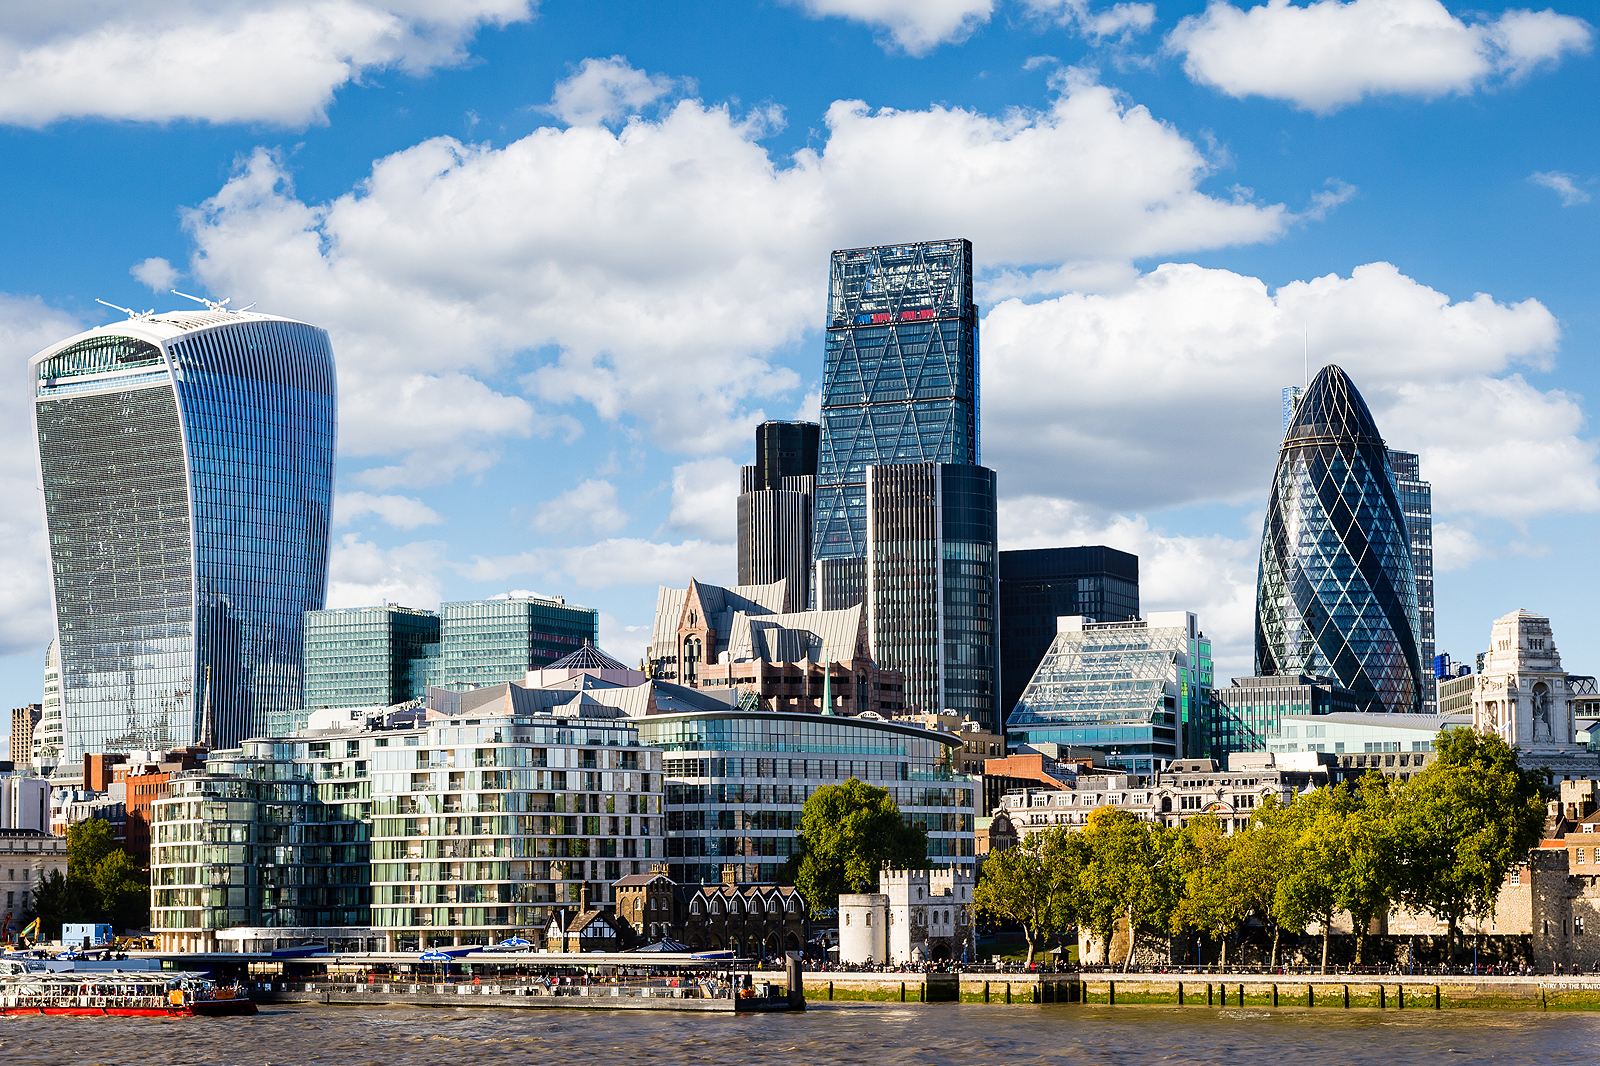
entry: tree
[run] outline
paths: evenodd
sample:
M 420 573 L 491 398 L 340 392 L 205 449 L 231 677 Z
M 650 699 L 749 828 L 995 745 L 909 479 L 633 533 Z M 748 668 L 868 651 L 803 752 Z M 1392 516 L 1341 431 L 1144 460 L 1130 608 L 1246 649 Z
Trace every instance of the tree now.
M 1063 825 L 1025 836 L 1014 848 L 992 852 L 984 859 L 981 876 L 974 893 L 974 902 L 984 911 L 999 918 L 1022 925 L 1027 944 L 1026 964 L 1031 966 L 1036 946 L 1060 933 L 1073 923 L 1073 897 L 1081 864 L 1080 839 Z
M 927 840 L 925 829 L 906 825 L 888 791 L 853 778 L 840 785 L 820 787 L 804 804 L 798 854 L 789 861 L 795 885 L 813 908 L 835 907 L 840 893 L 866 891 L 877 883 L 879 871 L 886 863 L 903 867 L 926 866 Z
M 1253 816 L 1249 829 L 1234 838 L 1227 860 L 1233 870 L 1232 882 L 1244 905 L 1273 928 L 1273 935 L 1269 965 L 1277 967 L 1282 926 L 1274 912 L 1274 901 L 1283 871 L 1290 833 L 1285 807 L 1269 795 Z
M 32 893 L 29 907 L 23 918 L 24 926 L 36 918 L 40 920 L 40 939 L 59 939 L 63 924 L 93 920 L 99 911 L 99 901 L 92 885 L 83 880 L 63 875 L 60 870 L 53 870 L 40 880 Z
M 1283 856 L 1284 866 L 1275 889 L 1272 912 L 1276 921 L 1297 933 L 1303 933 L 1313 922 L 1323 926 L 1322 973 L 1327 974 L 1332 922 L 1340 907 L 1338 880 L 1348 861 L 1343 823 L 1350 795 L 1342 790 L 1324 788 L 1298 798 L 1284 810 L 1282 829 L 1285 835 Z
M 1226 965 L 1228 940 L 1252 912 L 1254 901 L 1245 880 L 1249 870 L 1233 859 L 1246 833 L 1229 836 L 1221 822 L 1210 814 L 1190 819 L 1176 834 L 1172 852 L 1182 884 L 1181 896 L 1172 913 L 1171 928 L 1174 935 L 1188 929 L 1199 930 L 1221 943 L 1221 964 Z
M 115 842 L 110 823 L 103 819 L 91 818 L 68 827 L 67 836 L 70 855 L 68 877 L 90 877 L 97 866 L 114 851 L 120 850 Z
M 1500 887 L 1511 868 L 1522 862 L 1541 839 L 1546 816 L 1545 797 L 1537 773 L 1520 769 L 1515 752 L 1501 738 L 1465 728 L 1440 731 L 1434 743 L 1439 757 L 1401 789 L 1396 801 L 1396 834 L 1407 843 L 1397 867 L 1400 900 L 1414 909 L 1427 911 L 1446 921 L 1450 956 L 1455 958 L 1458 926 L 1465 917 L 1491 915 Z
M 130 929 L 144 927 L 148 922 L 150 890 L 141 872 L 127 852 L 118 849 L 112 851 L 99 862 L 90 878 L 100 905 L 100 911 L 113 927 L 124 932 Z
M 1093 813 L 1082 833 L 1085 862 L 1081 878 L 1084 899 L 1080 902 L 1086 924 L 1102 940 L 1105 964 L 1110 963 L 1110 942 L 1118 919 L 1126 921 L 1129 932 L 1129 949 L 1123 969 L 1130 968 L 1140 929 L 1147 926 L 1166 930 L 1180 896 L 1181 877 L 1171 854 L 1174 833 L 1164 826 L 1148 824 L 1131 813 L 1104 806 Z
M 1349 801 L 1342 805 L 1341 842 L 1345 865 L 1338 877 L 1336 889 L 1337 905 L 1350 913 L 1355 941 L 1355 961 L 1362 964 L 1367 931 L 1373 920 L 1387 913 L 1398 890 L 1400 842 L 1395 835 L 1394 812 L 1394 794 L 1388 778 L 1376 771 L 1369 771 L 1352 788 L 1341 784 L 1340 790 L 1346 792 Z

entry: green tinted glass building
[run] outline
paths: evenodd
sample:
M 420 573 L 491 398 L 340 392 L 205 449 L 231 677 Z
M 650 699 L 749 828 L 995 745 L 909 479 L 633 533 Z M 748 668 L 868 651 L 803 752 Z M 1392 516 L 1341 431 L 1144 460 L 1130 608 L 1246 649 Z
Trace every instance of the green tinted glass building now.
M 588 644 L 598 644 L 598 610 L 567 604 L 563 598 L 532 597 L 444 603 L 440 608 L 442 627 L 439 657 L 428 664 L 426 684 L 459 692 L 478 686 L 524 681 L 527 670 L 545 666 Z
M 345 707 L 387 706 L 425 695 L 425 688 L 416 688 L 413 665 L 440 643 L 440 617 L 433 612 L 397 606 L 316 610 L 305 613 L 304 689 L 306 711 Z

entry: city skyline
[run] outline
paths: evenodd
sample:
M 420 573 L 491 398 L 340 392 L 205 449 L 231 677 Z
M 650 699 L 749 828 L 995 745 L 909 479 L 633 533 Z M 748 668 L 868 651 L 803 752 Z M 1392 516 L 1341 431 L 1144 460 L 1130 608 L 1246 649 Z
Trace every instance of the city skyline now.
M 0 267 L 0 359 L 16 425 L 0 483 L 13 516 L 0 530 L 12 572 L 0 586 L 0 684 L 14 706 L 38 702 L 51 599 L 24 415 L 27 359 L 50 342 L 123 317 L 91 301 L 172 310 L 175 288 L 326 326 L 340 358 L 341 413 L 329 605 L 423 607 L 526 590 L 596 606 L 602 647 L 632 663 L 647 643 L 656 585 L 735 580 L 738 477 L 758 421 L 820 418 L 828 253 L 888 242 L 970 238 L 981 357 L 982 457 L 998 476 L 1000 549 L 1102 544 L 1140 556 L 1142 611 L 1195 610 L 1215 643 L 1218 682 L 1249 672 L 1255 565 L 1281 385 L 1336 361 L 1358 379 L 1390 446 L 1414 452 L 1433 487 L 1438 650 L 1471 663 L 1490 621 L 1520 606 L 1553 618 L 1572 670 L 1592 674 L 1600 626 L 1581 611 L 1600 487 L 1586 397 L 1599 379 L 1590 261 L 1600 154 L 1565 101 L 1587 98 L 1600 77 L 1583 6 L 1558 2 L 1541 45 L 1491 45 L 1506 11 L 1437 6 L 1450 53 L 1418 83 L 1403 43 L 1358 71 L 1309 35 L 1290 6 L 1251 25 L 1309 55 L 1301 78 L 1236 66 L 1226 22 L 1185 0 L 1111 27 L 1112 5 L 979 1 L 946 23 L 915 12 L 876 22 L 851 3 L 726 10 L 618 5 L 602 12 L 481 4 L 384 47 L 308 38 L 270 44 L 284 74 L 280 85 L 240 95 L 212 68 L 190 89 L 152 66 L 132 95 L 46 80 L 0 102 L 8 140 L 8 233 L 27 253 Z M 16 29 L 17 57 L 83 37 L 181 34 L 175 13 L 137 23 L 108 4 L 93 24 Z M 83 161 L 137 155 L 165 161 L 117 184 Z

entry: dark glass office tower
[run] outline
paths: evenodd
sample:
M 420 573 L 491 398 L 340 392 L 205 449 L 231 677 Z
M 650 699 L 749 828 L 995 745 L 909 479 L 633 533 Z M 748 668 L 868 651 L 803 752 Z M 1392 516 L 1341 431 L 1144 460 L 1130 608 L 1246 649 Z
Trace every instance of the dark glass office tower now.
M 1424 713 L 1437 713 L 1437 683 L 1434 675 L 1435 635 L 1432 527 L 1431 516 L 1431 483 L 1420 478 L 1420 462 L 1418 454 L 1391 450 L 1389 456 L 1396 483 L 1397 492 L 1406 521 L 1417 591 L 1419 629 L 1418 633 L 1419 653 L 1422 666 L 1422 704 Z
M 741 585 L 766 584 L 786 579 L 786 611 L 804 611 L 810 602 L 812 507 L 820 428 L 816 423 L 792 422 L 767 422 L 758 426 L 756 434 L 756 463 L 742 468 L 742 486 L 737 508 L 738 580 Z
M 1001 551 L 999 593 L 1003 683 L 1001 705 L 1006 714 L 1014 707 L 1056 635 L 1059 617 L 1083 616 L 1098 622 L 1132 621 L 1139 617 L 1139 557 L 1104 545 Z
M 867 467 L 867 541 L 870 554 L 866 568 L 868 628 L 877 665 L 905 672 L 905 713 L 959 713 L 1000 731 L 998 582 L 995 477 L 992 470 L 972 465 L 921 463 Z
M 1406 522 L 1387 451 L 1364 401 L 1344 371 L 1332 364 L 1320 371 L 1296 406 L 1282 445 L 1265 524 L 1258 582 L 1255 649 L 1256 675 L 1303 674 L 1333 678 L 1349 691 L 1363 711 L 1420 712 L 1422 695 L 1417 592 Z
M 813 553 L 818 560 L 866 558 L 866 468 L 906 463 L 979 464 L 978 327 L 972 292 L 972 252 L 970 242 L 958 239 L 837 251 L 831 257 L 826 359 L 822 392 L 822 425 L 814 513 Z M 837 594 L 821 588 L 819 605 L 851 606 Z
M 140 316 L 67 339 L 30 360 L 61 672 L 65 762 L 92 751 L 145 750 L 200 743 L 228 748 L 251 736 L 282 735 L 295 728 L 302 713 L 303 615 L 324 605 L 335 437 L 336 387 L 332 354 L 325 330 L 279 317 L 213 310 Z

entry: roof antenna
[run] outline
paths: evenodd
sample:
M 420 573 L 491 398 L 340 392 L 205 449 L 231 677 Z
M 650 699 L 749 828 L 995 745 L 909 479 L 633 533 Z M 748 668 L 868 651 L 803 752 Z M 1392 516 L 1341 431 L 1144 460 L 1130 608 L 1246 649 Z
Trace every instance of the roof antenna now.
M 226 306 L 230 301 L 231 297 L 218 301 L 214 301 L 183 293 L 173 288 L 172 293 L 206 305 L 209 310 L 216 312 L 225 312 L 229 310 Z
M 99 303 L 112 309 L 124 312 L 131 319 L 146 317 L 155 313 L 153 308 L 147 311 L 141 312 L 110 303 L 106 301 L 96 298 L 95 302 Z

